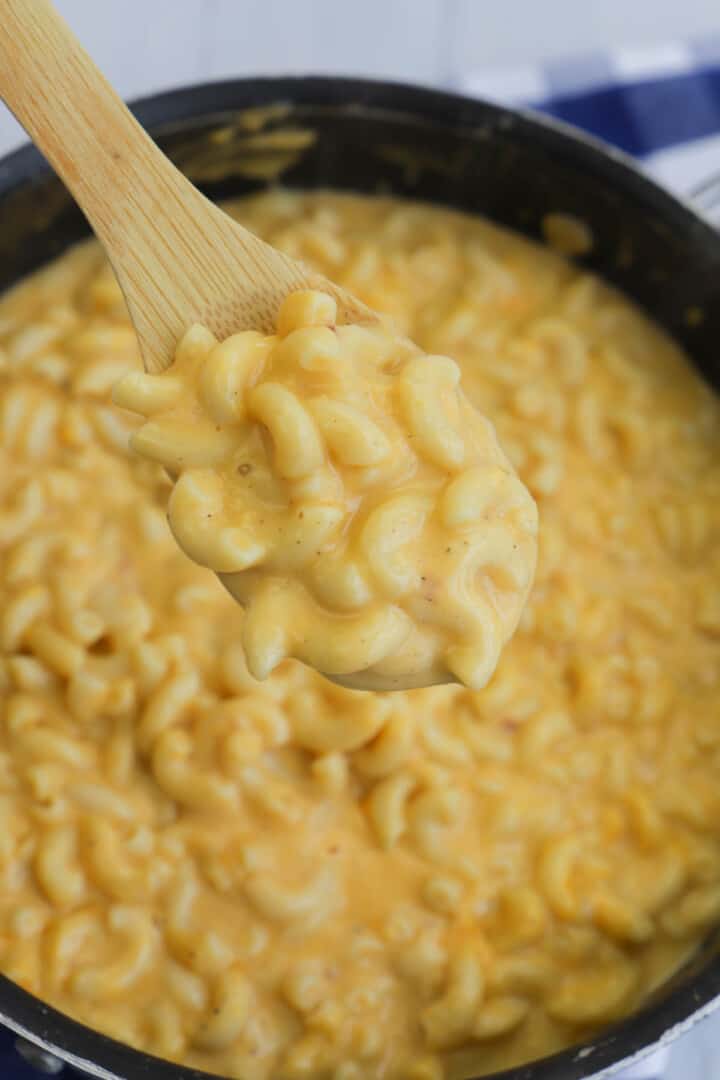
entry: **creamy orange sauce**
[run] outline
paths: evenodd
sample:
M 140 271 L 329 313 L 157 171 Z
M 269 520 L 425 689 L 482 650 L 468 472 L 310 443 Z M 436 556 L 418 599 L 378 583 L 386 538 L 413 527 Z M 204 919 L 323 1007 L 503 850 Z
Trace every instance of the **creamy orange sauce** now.
M 678 349 L 624 299 L 557 257 L 472 217 L 389 200 L 278 193 L 243 202 L 236 212 L 250 227 L 394 317 L 421 348 L 457 358 L 468 395 L 496 424 L 501 444 L 540 505 L 538 576 L 520 627 L 486 690 L 451 685 L 379 696 L 342 689 L 290 660 L 261 684 L 248 675 L 241 648 L 242 614 L 213 576 L 181 555 L 164 521 L 170 484 L 161 467 L 142 461 L 127 448 L 138 421 L 108 403 L 113 382 L 141 366 L 120 294 L 96 247 L 82 247 L 5 297 L 0 312 L 0 970 L 82 1022 L 164 1057 L 236 1078 L 458 1078 L 536 1058 L 591 1034 L 636 1006 L 688 956 L 720 914 L 720 408 Z
M 336 302 L 324 292 L 303 289 L 286 296 L 278 314 L 276 335 L 247 330 L 219 342 L 203 325 L 192 326 L 179 342 L 173 363 L 161 374 L 129 373 L 115 386 L 113 401 L 147 418 L 130 442 L 133 451 L 167 468 L 175 481 L 168 505 L 169 526 L 184 553 L 215 572 L 245 610 L 242 640 L 249 672 L 263 680 L 286 658 L 298 658 L 343 685 L 366 690 L 410 689 L 456 680 L 478 691 L 492 678 L 502 648 L 516 628 L 532 583 L 537 553 L 537 508 L 499 447 L 492 424 L 472 407 L 460 386 L 460 368 L 448 357 L 426 355 L 389 325 L 338 325 Z

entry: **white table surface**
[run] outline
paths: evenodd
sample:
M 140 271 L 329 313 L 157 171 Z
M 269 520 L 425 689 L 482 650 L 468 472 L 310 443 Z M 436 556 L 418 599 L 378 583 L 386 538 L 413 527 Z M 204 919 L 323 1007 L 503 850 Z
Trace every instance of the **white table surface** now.
M 469 70 L 566 56 L 616 45 L 647 45 L 720 31 L 720 0 L 359 0 L 55 0 L 59 8 L 125 98 L 189 82 L 252 74 L 325 72 L 363 75 L 453 85 Z M 19 130 L 0 105 L 0 153 L 23 138 Z
M 451 0 L 250 0 L 56 0 L 57 5 L 122 95 L 129 98 L 192 82 L 253 74 L 314 73 L 356 74 L 451 86 L 459 85 L 468 71 L 558 58 L 619 45 L 645 45 L 720 33 L 720 0 Z M 698 1025 L 672 1047 L 663 1080 L 720 1080 L 720 1015 Z M 0 155 L 24 140 L 23 132 L 0 104 Z

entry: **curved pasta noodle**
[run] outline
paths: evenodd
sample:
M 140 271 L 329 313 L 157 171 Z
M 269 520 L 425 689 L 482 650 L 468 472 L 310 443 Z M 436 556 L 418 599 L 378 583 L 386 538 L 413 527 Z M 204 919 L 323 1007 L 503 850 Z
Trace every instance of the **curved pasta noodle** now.
M 498 957 L 492 971 L 492 986 L 503 993 L 507 992 L 510 997 L 519 996 L 537 996 L 542 995 L 557 976 L 552 963 L 541 948 L 533 950 L 527 950 Z
M 592 911 L 594 922 L 610 935 L 620 940 L 641 944 L 651 939 L 656 931 L 652 919 L 629 903 L 605 891 L 592 900 Z
M 185 468 L 205 468 L 221 461 L 238 446 L 238 436 L 224 428 L 218 429 L 210 422 L 196 422 L 191 424 L 183 419 L 164 418 L 148 420 L 131 437 L 130 446 L 137 453 L 161 464 L 175 472 Z
M 527 500 L 524 488 L 516 475 L 496 462 L 489 461 L 471 467 L 460 473 L 447 484 L 440 502 L 440 509 L 445 525 L 451 530 L 475 525 L 481 521 L 503 516 L 515 511 L 521 515 L 528 515 L 523 527 L 533 531 L 537 526 L 535 507 Z
M 367 811 L 376 836 L 383 848 L 390 849 L 401 839 L 408 827 L 407 806 L 408 798 L 417 786 L 417 779 L 409 772 L 398 772 L 376 783 L 367 798 Z
M 225 937 L 215 930 L 201 929 L 196 925 L 191 932 L 177 935 L 175 944 L 181 956 L 185 957 L 193 970 L 206 977 L 215 976 L 224 971 L 237 959 L 237 950 L 229 943 Z
M 444 915 L 455 915 L 460 909 L 464 892 L 464 884 L 460 879 L 447 875 L 435 875 L 428 879 L 423 888 L 423 898 L 425 902 L 432 910 Z
M 456 824 L 464 810 L 465 800 L 462 792 L 458 790 L 446 790 L 439 788 L 433 788 L 417 795 L 412 801 L 412 811 L 413 825 L 421 827 L 428 825 L 444 826 Z
M 453 421 L 457 422 L 457 415 L 451 418 L 447 413 L 457 412 L 457 388 L 460 377 L 460 371 L 456 364 L 448 358 L 429 356 L 413 358 L 407 361 L 401 372 L 398 385 L 398 392 L 405 419 L 421 454 L 440 467 L 453 470 L 461 466 L 466 455 L 463 440 Z
M 275 466 L 281 476 L 291 479 L 297 479 L 308 475 L 323 466 L 325 455 L 324 448 L 317 426 L 296 395 L 281 384 L 268 382 L 254 388 L 248 395 L 248 408 L 251 414 L 262 422 L 268 429 L 273 441 Z
M 44 725 L 38 724 L 20 734 L 17 739 L 17 744 L 20 750 L 32 758 L 49 760 L 78 770 L 91 769 L 96 760 L 95 748 L 89 743 L 65 735 Z
M 380 778 L 395 772 L 410 759 L 415 743 L 415 734 L 416 728 L 415 719 L 410 711 L 395 714 L 387 722 L 373 740 L 354 753 L 352 759 L 353 766 L 365 776 L 372 778 Z
M 327 292 L 307 289 L 293 292 L 285 300 L 278 314 L 277 323 L 278 333 L 282 339 L 295 331 L 310 327 L 334 327 L 337 317 L 337 303 Z M 317 335 L 313 335 L 313 340 L 318 341 Z
M 547 930 L 548 914 L 546 905 L 537 890 L 529 886 L 522 886 L 508 891 L 502 895 L 498 913 L 500 932 L 514 948 L 529 945 L 539 940 Z
M 201 396 L 208 413 L 215 422 L 221 424 L 242 418 L 246 411 L 245 392 L 254 381 L 267 357 L 269 350 L 268 340 L 255 331 L 245 331 L 234 335 L 212 348 L 201 371 L 199 386 Z
M 7 555 L 5 579 L 9 585 L 15 587 L 23 583 L 37 578 L 51 553 L 60 547 L 63 539 L 55 533 L 54 535 L 37 535 L 25 537 L 12 547 Z
M 382 727 L 387 715 L 383 708 L 371 706 L 365 701 L 342 702 L 352 721 L 349 725 L 339 723 L 332 711 L 322 707 L 323 702 L 318 700 L 317 696 L 299 694 L 288 703 L 287 710 L 293 742 L 305 749 L 318 752 L 341 751 L 351 751 L 363 746 L 376 736 Z
M 326 866 L 321 868 L 309 882 L 301 886 L 293 888 L 280 883 L 278 879 L 267 874 L 250 874 L 244 882 L 244 893 L 255 909 L 270 922 L 295 926 L 307 929 L 326 919 L 338 906 L 341 901 L 338 881 L 332 867 Z
M 414 560 L 403 553 L 404 546 L 420 537 L 428 514 L 432 508 L 432 501 L 427 497 L 415 495 L 398 495 L 389 499 L 372 511 L 362 530 L 361 541 L 370 570 L 381 583 L 387 595 L 397 597 L 417 586 L 418 571 Z
M 185 732 L 172 728 L 167 730 L 156 739 L 152 752 L 152 766 L 154 775 L 162 790 L 182 805 L 201 811 L 211 809 L 233 813 L 237 808 L 238 797 L 235 785 L 218 774 L 203 770 L 192 763 L 192 741 Z
M 177 946 L 182 953 L 188 946 L 191 936 L 191 932 L 196 903 L 199 895 L 199 887 L 197 879 L 190 868 L 189 864 L 184 863 L 175 881 L 167 914 L 168 931 L 170 943 Z
M 183 385 L 180 379 L 170 377 L 164 378 L 142 372 L 130 372 L 120 381 L 115 381 L 112 396 L 114 403 L 122 408 L 149 416 L 173 407 L 181 397 Z
M 213 997 L 215 1004 L 211 1014 L 193 1033 L 192 1040 L 194 1044 L 204 1049 L 217 1050 L 224 1049 L 236 1042 L 241 1035 L 249 1017 L 253 999 L 252 985 L 246 974 L 238 970 L 230 970 L 218 978 Z
M 529 1003 L 521 997 L 508 995 L 503 997 L 489 997 L 483 1002 L 479 1014 L 472 1027 L 472 1039 L 482 1041 L 497 1038 L 506 1034 L 516 1028 L 525 1018 L 529 1011 Z
M 720 912 L 720 885 L 713 883 L 709 885 L 698 886 L 689 892 L 661 916 L 660 920 L 663 930 L 672 938 L 688 937 L 709 926 L 716 921 Z
M 338 533 L 346 512 L 342 507 L 323 500 L 320 492 L 316 502 L 306 501 L 300 502 L 297 507 L 291 507 L 284 515 L 279 530 L 282 534 L 282 543 L 277 545 L 275 557 L 282 555 L 290 569 L 303 567 L 326 548 L 334 535 Z M 309 500 L 315 497 L 313 491 L 308 491 L 305 496 Z
M 272 816 L 288 824 L 295 824 L 300 822 L 303 816 L 303 805 L 293 788 L 287 784 L 273 778 L 264 770 L 247 765 L 242 771 L 240 777 L 244 792 L 253 803 Z
M 310 399 L 309 408 L 329 449 L 343 464 L 356 467 L 377 465 L 386 459 L 391 450 L 390 442 L 378 425 L 356 407 L 347 403 L 335 400 L 327 396 Z
M 282 988 L 284 996 L 291 1006 L 301 1013 L 307 1013 L 316 1008 L 327 994 L 328 986 L 328 981 L 324 972 L 321 961 L 305 961 L 291 970 L 284 980 Z
M 194 699 L 199 689 L 200 681 L 196 672 L 191 670 L 169 676 L 149 697 L 142 712 L 137 729 L 137 736 L 140 746 L 146 750 L 152 747 L 157 738 L 181 720 L 186 710 Z
M 347 757 L 342 753 L 333 752 L 317 758 L 312 767 L 312 771 L 314 776 L 322 786 L 323 790 L 329 794 L 337 796 L 346 791 L 349 785 L 349 769 Z
M 324 1033 L 310 1032 L 297 1039 L 286 1052 L 280 1065 L 280 1075 L 293 1080 L 305 1075 L 326 1071 L 330 1056 L 330 1049 L 327 1038 Z
M 559 987 L 547 1000 L 546 1007 L 550 1016 L 557 1020 L 578 1025 L 583 1024 L 609 1022 L 620 1014 L 637 981 L 637 974 L 629 963 L 618 963 L 573 975 L 567 975 L 562 979 Z
M 126 845 L 122 843 L 116 826 L 107 821 L 97 818 L 89 818 L 83 823 L 84 842 L 82 846 L 85 862 L 89 875 L 96 884 L 112 898 L 117 900 L 142 902 L 147 892 L 147 873 L 142 869 L 132 864 L 128 856 Z
M 485 991 L 485 980 L 480 962 L 476 956 L 469 954 L 458 956 L 451 962 L 446 992 L 422 1012 L 420 1020 L 427 1042 L 434 1049 L 451 1047 L 467 1039 L 472 1029 L 475 1016 L 482 1003 Z
M 92 967 L 82 967 L 71 976 L 70 982 L 73 992 L 79 995 L 99 999 L 113 998 L 125 993 L 133 987 L 149 969 L 152 963 L 157 943 L 157 933 L 148 912 L 140 908 L 116 906 L 110 909 L 108 920 L 110 930 L 120 938 L 121 950 L 117 958 L 106 964 Z
M 474 627 L 474 636 L 468 645 L 454 645 L 449 647 L 445 654 L 445 660 L 449 669 L 459 681 L 475 689 L 481 689 L 489 680 L 498 662 L 501 645 L 496 616 L 492 611 L 488 611 L 483 625 Z
M 442 943 L 440 930 L 436 927 L 421 932 L 414 941 L 404 948 L 397 960 L 397 966 L 402 975 L 417 984 L 424 993 L 434 990 L 442 979 L 448 960 L 448 952 Z
M 3 649 L 8 652 L 16 650 L 20 646 L 27 631 L 34 622 L 41 616 L 47 614 L 50 606 L 50 596 L 47 587 L 40 585 L 29 585 L 12 598 L 3 611 L 0 623 L 0 643 Z
M 538 341 L 551 355 L 551 361 L 558 370 L 561 379 L 569 385 L 574 386 L 581 385 L 588 369 L 588 348 L 580 335 L 564 320 L 552 317 L 545 317 L 534 322 L 530 330 L 533 340 Z
M 372 598 L 372 590 L 368 581 L 368 574 L 362 570 L 359 561 L 329 555 L 322 563 L 317 565 L 313 572 L 313 585 L 320 602 L 341 612 L 357 610 L 370 602 Z
M 531 761 L 539 758 L 556 742 L 573 733 L 573 723 L 567 712 L 560 710 L 543 712 L 534 717 L 524 725 L 520 742 L 520 751 L 525 761 Z
M 467 764 L 471 759 L 471 750 L 466 741 L 458 734 L 454 734 L 447 723 L 442 723 L 431 715 L 421 725 L 419 734 L 426 749 L 431 756 L 443 764 L 450 765 Z
M 154 1003 L 149 1007 L 146 1019 L 150 1041 L 154 1053 L 165 1058 L 177 1058 L 186 1047 L 187 1041 L 183 1028 L 183 1024 L 180 1010 L 168 1001 L 159 1001 Z
M 270 579 L 254 597 L 248 608 L 243 625 L 243 641 L 249 670 L 257 679 L 264 679 L 287 657 L 293 656 L 328 674 L 340 675 L 369 668 L 391 653 L 403 642 L 410 632 L 410 619 L 399 609 L 389 605 L 358 614 L 339 617 L 325 614 L 308 596 L 302 586 L 278 582 Z M 231 592 L 233 579 L 226 579 Z
M 201 1011 L 206 1009 L 209 995 L 206 981 L 176 962 L 172 961 L 168 964 L 167 973 L 167 981 L 168 989 L 173 998 L 186 1010 Z
M 447 790 L 437 787 L 421 793 L 414 799 L 410 808 L 412 843 L 416 850 L 428 861 L 444 868 L 474 877 L 478 872 L 470 860 L 450 843 L 451 832 L 457 827 L 465 811 L 466 801 L 463 792 L 459 790 Z
M 92 426 L 102 442 L 110 449 L 120 454 L 125 455 L 129 453 L 132 437 L 137 428 L 135 418 L 98 404 L 95 409 L 91 418 Z
M 56 429 L 60 412 L 60 406 L 55 392 L 46 387 L 28 385 L 14 387 L 6 394 L 2 403 L 2 415 L 0 419 L 0 438 L 3 446 L 20 451 L 31 459 L 39 459 L 47 456 L 54 446 Z
M 10 504 L 11 509 L 3 509 L 0 513 L 0 546 L 5 547 L 15 542 L 22 537 L 33 524 L 39 520 L 44 508 L 45 502 L 40 485 L 35 481 L 30 481 L 19 486 L 14 499 Z
M 568 835 L 549 842 L 542 853 L 538 866 L 539 882 L 550 907 L 559 918 L 573 920 L 580 914 L 582 901 L 575 893 L 571 880 L 575 862 L 579 853 L 578 839 L 573 835 Z
M 218 572 L 231 573 L 244 570 L 262 561 L 266 549 L 248 531 L 239 526 L 226 525 L 218 528 L 217 520 L 224 516 L 223 486 L 219 477 L 209 469 L 194 469 L 184 472 L 175 485 L 168 504 L 168 520 L 175 538 L 190 557 Z
M 62 984 L 74 966 L 76 957 L 86 940 L 92 935 L 97 935 L 100 931 L 100 918 L 98 912 L 86 909 L 76 911 L 62 917 L 49 928 L 46 938 L 45 956 L 51 981 L 57 985 Z
M 137 816 L 137 809 L 128 798 L 123 796 L 105 784 L 95 784 L 88 782 L 75 782 L 68 789 L 68 795 L 80 806 L 92 812 L 106 815 L 117 820 L 129 822 L 135 820 Z
M 649 868 L 641 867 L 640 871 L 628 876 L 629 880 L 624 883 L 624 892 L 635 906 L 650 916 L 655 915 L 670 902 L 675 899 L 687 883 L 689 868 L 682 858 L 672 849 L 651 860 Z
M 29 693 L 17 692 L 8 697 L 6 714 L 4 720 L 7 731 L 13 735 L 33 728 L 42 720 L 45 714 L 45 702 L 43 698 Z
M 85 649 L 44 622 L 35 622 L 25 634 L 28 646 L 37 659 L 46 665 L 49 670 L 62 678 L 69 678 L 81 668 L 85 662 Z
M 34 863 L 35 874 L 41 887 L 50 901 L 60 907 L 75 906 L 86 897 L 86 881 L 78 859 L 78 846 L 76 829 L 70 825 L 58 825 L 45 831 L 38 845 Z

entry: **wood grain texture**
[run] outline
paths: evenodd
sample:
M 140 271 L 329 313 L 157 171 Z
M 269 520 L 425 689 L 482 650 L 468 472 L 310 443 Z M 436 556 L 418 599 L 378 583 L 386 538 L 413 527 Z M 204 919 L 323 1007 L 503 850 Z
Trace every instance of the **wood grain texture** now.
M 376 317 L 357 300 L 252 235 L 202 196 L 153 143 L 90 59 L 48 0 L 0 0 L 0 95 L 69 188 L 106 249 L 122 289 L 137 333 L 147 370 L 160 371 L 170 363 L 178 340 L 193 322 L 202 322 L 221 338 L 243 329 L 273 330 L 278 307 L 289 291 L 308 286 L 325 288 L 338 299 L 341 317 L 348 321 L 368 322 Z

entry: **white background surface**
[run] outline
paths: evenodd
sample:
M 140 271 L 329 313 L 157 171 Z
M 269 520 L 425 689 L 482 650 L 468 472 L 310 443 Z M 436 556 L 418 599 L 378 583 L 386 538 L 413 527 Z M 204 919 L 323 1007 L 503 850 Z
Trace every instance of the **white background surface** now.
M 566 56 L 615 45 L 645 45 L 720 32 L 720 0 L 56 0 L 56 4 L 125 98 L 188 82 L 252 74 L 325 72 L 368 75 L 454 85 L 476 69 Z M 21 132 L 0 105 L 0 152 L 22 140 Z
M 366 75 L 458 87 L 474 73 L 491 68 L 566 57 L 612 46 L 641 46 L 720 33 L 720 0 L 62 0 L 60 0 L 55 2 L 122 95 L 132 97 L 194 81 L 255 74 L 324 72 Z M 674 1045 L 666 1075 L 667 1080 L 720 1080 L 720 1019 L 705 1022 Z M 0 104 L 0 154 L 22 141 L 25 136 Z

